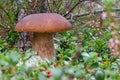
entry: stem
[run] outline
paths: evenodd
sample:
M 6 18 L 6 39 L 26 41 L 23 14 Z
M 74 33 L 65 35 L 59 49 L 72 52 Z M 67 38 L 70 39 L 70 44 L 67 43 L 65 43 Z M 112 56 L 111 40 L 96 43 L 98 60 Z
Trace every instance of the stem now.
M 51 59 L 55 53 L 55 51 L 53 41 L 52 33 L 34 33 L 33 39 L 32 46 L 33 51 L 37 52 L 38 55 L 43 59 L 48 58 L 46 59 Z

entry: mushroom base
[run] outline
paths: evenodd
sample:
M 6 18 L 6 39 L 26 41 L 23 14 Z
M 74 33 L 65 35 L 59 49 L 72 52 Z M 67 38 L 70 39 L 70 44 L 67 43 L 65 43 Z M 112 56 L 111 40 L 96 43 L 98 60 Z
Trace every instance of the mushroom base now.
M 37 54 L 43 59 L 47 59 L 45 58 L 50 59 L 54 56 L 55 52 L 53 40 L 53 37 L 51 33 L 34 33 L 33 35 L 32 48 L 33 51 L 37 52 Z

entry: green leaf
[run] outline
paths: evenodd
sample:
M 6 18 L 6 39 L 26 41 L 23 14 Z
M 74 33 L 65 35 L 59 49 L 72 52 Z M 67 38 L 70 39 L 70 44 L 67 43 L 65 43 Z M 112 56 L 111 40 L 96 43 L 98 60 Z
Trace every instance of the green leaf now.
M 33 56 L 34 54 L 35 56 L 35 52 L 30 50 L 30 49 L 26 51 L 24 59 L 26 60 Z
M 105 72 L 102 70 L 97 70 L 95 75 L 95 79 L 98 80 L 104 80 L 105 78 Z
M 62 75 L 62 69 L 60 68 L 56 68 L 52 70 L 53 75 L 56 80 L 60 80 L 60 78 Z
M 8 66 L 9 65 L 9 61 L 7 57 L 2 54 L 0 54 L 0 65 L 4 65 Z
M 7 66 L 10 64 L 8 62 L 4 60 L 0 60 L 0 65 L 4 65 Z
M 46 75 L 41 72 L 38 74 L 38 80 L 47 80 Z
M 9 60 L 9 61 L 12 65 L 16 65 L 18 62 L 20 57 L 18 52 L 16 51 L 11 51 L 11 52 L 7 54 L 7 56 Z
M 82 54 L 83 57 L 90 57 L 90 55 L 88 53 L 84 52 Z

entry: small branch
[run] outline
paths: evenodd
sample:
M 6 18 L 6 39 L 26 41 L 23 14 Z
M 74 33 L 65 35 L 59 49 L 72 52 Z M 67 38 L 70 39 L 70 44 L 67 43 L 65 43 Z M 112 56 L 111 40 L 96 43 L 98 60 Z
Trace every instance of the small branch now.
M 65 17 L 70 13 L 81 3 L 85 1 L 91 1 L 89 0 L 77 0 L 80 2 L 77 2 L 67 13 L 63 16 Z
M 81 14 L 76 14 L 72 16 L 75 17 L 86 16 L 90 14 L 90 12 L 88 12 Z M 105 10 L 98 10 L 94 11 L 94 14 L 105 12 L 107 11 Z M 116 11 L 120 11 L 120 8 L 113 8 L 112 10 Z
M 80 3 L 80 1 L 78 2 L 67 12 L 64 16 L 65 17 L 77 7 Z

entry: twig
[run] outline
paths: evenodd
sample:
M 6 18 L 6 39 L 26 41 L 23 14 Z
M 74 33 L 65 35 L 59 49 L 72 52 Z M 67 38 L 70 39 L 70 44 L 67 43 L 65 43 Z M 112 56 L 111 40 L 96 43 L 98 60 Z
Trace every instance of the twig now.
M 76 14 L 72 16 L 75 17 L 86 16 L 90 14 L 90 12 L 88 12 L 81 14 Z M 94 14 L 105 12 L 107 11 L 105 10 L 98 10 L 94 11 Z M 120 8 L 113 8 L 112 10 L 116 11 L 120 11 Z
M 78 2 L 67 12 L 64 16 L 65 17 L 76 8 L 76 5 L 77 7 L 80 3 L 80 1 Z
M 67 13 L 63 16 L 65 17 L 70 13 L 82 2 L 87 1 L 91 1 L 89 0 L 77 0 L 80 2 L 77 2 Z

